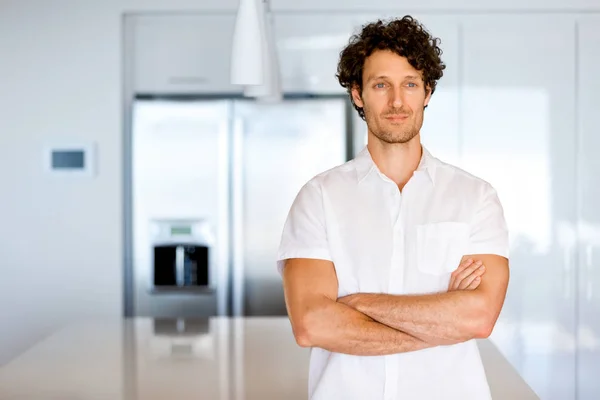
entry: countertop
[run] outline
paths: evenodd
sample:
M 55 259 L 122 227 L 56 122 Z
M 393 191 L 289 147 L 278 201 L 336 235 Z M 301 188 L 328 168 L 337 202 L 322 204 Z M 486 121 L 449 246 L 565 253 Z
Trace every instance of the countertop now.
M 309 350 L 298 347 L 293 338 L 289 321 L 286 317 L 216 318 L 200 320 L 179 320 L 139 319 L 86 321 L 69 326 L 43 340 L 0 369 L 0 400 L 200 400 L 307 399 Z M 478 341 L 494 400 L 503 399 L 517 400 L 539 399 L 489 340 Z

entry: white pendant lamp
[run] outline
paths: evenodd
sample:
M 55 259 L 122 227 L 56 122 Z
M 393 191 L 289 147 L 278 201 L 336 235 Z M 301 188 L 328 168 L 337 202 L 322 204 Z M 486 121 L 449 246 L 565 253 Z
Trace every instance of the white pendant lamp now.
M 266 45 L 262 47 L 262 53 L 264 69 L 263 70 L 263 84 L 259 85 L 246 85 L 244 92 L 245 96 L 254 97 L 263 102 L 276 102 L 282 100 L 282 93 L 280 75 L 276 44 L 273 29 L 273 18 L 268 6 L 268 2 L 259 0 L 259 13 L 265 17 L 261 19 L 261 33 L 263 36 L 263 40 Z
M 232 46 L 231 73 L 231 83 L 237 85 L 262 85 L 264 82 L 264 59 L 262 55 L 265 44 L 263 37 L 261 25 L 261 21 L 264 17 L 259 12 L 259 3 L 263 0 L 241 0 L 236 18 Z
M 269 6 L 268 0 L 240 0 L 240 7 L 238 11 L 234 35 L 232 59 L 232 74 L 231 78 L 232 84 L 244 85 L 244 96 L 254 97 L 261 101 L 278 101 L 282 98 L 279 66 L 273 30 L 273 21 Z

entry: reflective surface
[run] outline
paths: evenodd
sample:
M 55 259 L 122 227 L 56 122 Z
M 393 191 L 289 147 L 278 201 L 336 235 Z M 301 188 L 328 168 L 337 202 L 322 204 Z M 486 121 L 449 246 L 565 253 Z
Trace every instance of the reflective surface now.
M 281 278 L 275 266 L 282 229 L 291 205 L 303 185 L 317 174 L 344 163 L 346 135 L 345 119 L 346 111 L 346 99 L 289 100 L 279 104 L 265 104 L 250 102 L 236 102 L 234 106 L 236 118 L 240 118 L 241 126 L 234 138 L 234 146 L 239 146 L 241 150 L 234 158 L 234 165 L 238 166 L 239 179 L 235 179 L 234 194 L 239 194 L 240 210 L 234 214 L 234 219 L 239 223 L 241 235 L 237 235 L 235 255 L 241 256 L 239 271 L 243 280 L 243 315 L 287 315 Z
M 5 400 L 66 400 L 70 399 L 103 400 L 162 400 L 166 399 L 189 400 L 235 400 L 284 399 L 297 400 L 307 399 L 309 350 L 298 347 L 294 341 L 289 320 L 284 317 L 231 319 L 223 318 L 175 320 L 169 319 L 141 319 L 121 321 L 92 321 L 71 326 L 42 341 L 0 370 L 0 399 Z M 528 400 L 537 398 L 509 364 L 489 341 L 479 341 L 480 348 L 494 400 Z
M 228 184 L 228 134 L 229 105 L 226 101 L 200 102 L 137 101 L 134 107 L 132 132 L 133 262 L 134 288 L 134 316 L 210 316 L 225 311 L 228 262 Z M 185 243 L 191 240 L 187 235 L 164 234 L 163 224 L 168 227 L 171 221 L 200 221 L 206 230 L 209 259 L 209 287 L 213 292 L 191 294 L 180 291 L 157 295 L 153 290 L 154 274 L 154 247 L 171 241 Z
M 511 279 L 504 308 L 492 337 L 515 366 L 543 399 L 575 399 L 576 321 L 575 313 L 576 301 L 575 271 L 576 267 L 576 168 L 575 113 L 574 30 L 572 25 L 561 23 L 561 17 L 547 17 L 539 20 L 525 17 L 469 18 L 463 22 L 463 45 L 462 58 L 464 82 L 461 99 L 462 145 L 461 167 L 495 185 L 503 205 L 510 233 L 511 249 Z
M 577 37 L 578 49 L 578 86 L 578 119 L 579 135 L 578 160 L 579 164 L 578 173 L 579 220 L 578 233 L 579 238 L 578 301 L 578 398 L 584 400 L 594 400 L 600 398 L 600 321 L 600 184 L 600 158 L 597 153 L 600 148 L 600 100 L 598 96 L 600 92 L 600 80 L 597 75 L 600 61 L 600 16 L 581 18 L 578 24 Z
M 317 174 L 346 161 L 346 97 L 336 98 L 292 99 L 277 103 L 264 103 L 248 100 L 137 100 L 134 105 L 132 141 L 133 223 L 134 315 L 145 317 L 206 317 L 214 315 L 286 315 L 282 283 L 274 262 L 284 222 L 291 204 L 303 185 Z M 173 243 L 179 245 L 206 244 L 209 257 L 209 290 L 191 292 L 175 287 L 159 292 L 152 287 L 154 270 L 172 270 L 169 257 L 160 267 L 155 266 L 154 247 L 166 245 L 173 247 Z M 165 233 L 174 224 L 190 225 L 195 234 Z M 206 227 L 208 242 L 200 242 L 195 227 Z

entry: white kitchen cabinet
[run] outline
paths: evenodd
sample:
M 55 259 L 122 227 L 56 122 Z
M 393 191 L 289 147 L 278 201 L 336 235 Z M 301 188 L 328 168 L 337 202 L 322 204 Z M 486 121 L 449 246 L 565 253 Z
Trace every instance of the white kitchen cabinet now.
M 340 52 L 347 43 L 350 36 L 361 19 L 355 15 L 336 14 L 336 15 L 307 13 L 298 15 L 285 14 L 274 16 L 274 29 L 280 64 L 283 91 L 294 93 L 329 94 L 345 94 L 345 89 L 341 87 L 335 76 Z
M 133 16 L 129 18 L 132 24 L 134 54 L 133 58 L 134 90 L 139 93 L 165 94 L 239 94 L 243 90 L 238 86 L 230 84 L 231 49 L 236 13 L 226 14 L 169 14 Z M 273 16 L 274 29 L 283 90 L 288 93 L 329 95 L 346 93 L 335 77 L 339 53 L 355 27 L 362 20 L 355 15 L 330 15 L 320 14 L 284 15 Z
M 598 76 L 600 61 L 600 17 L 592 16 L 578 20 L 577 61 L 578 82 L 577 86 L 578 122 L 578 168 L 579 224 L 580 251 L 579 255 L 578 318 L 578 362 L 577 366 L 578 384 L 578 400 L 596 400 L 600 394 L 600 381 L 598 375 L 600 368 L 600 197 L 600 158 L 597 153 L 600 148 L 600 80 Z
M 423 0 L 418 3 L 393 2 L 389 0 L 354 0 L 334 1 L 312 0 L 272 0 L 272 8 L 276 11 L 292 12 L 297 11 L 302 12 L 307 11 L 328 12 L 340 10 L 360 12 L 366 9 L 373 10 L 386 10 L 394 6 L 399 8 L 399 14 L 410 12 L 415 9 L 438 14 L 446 13 L 477 12 L 489 12 L 493 10 L 501 12 L 517 12 L 530 13 L 534 11 L 542 12 L 550 10 L 564 12 L 578 12 L 582 10 L 595 10 L 599 7 L 597 0 L 531 0 L 527 1 L 507 0 L 500 2 L 496 0 Z
M 558 15 L 541 15 L 521 16 L 498 15 L 464 17 L 462 25 L 462 89 L 460 107 L 462 154 L 461 164 L 465 169 L 490 182 L 497 190 L 504 207 L 511 238 L 511 278 L 505 305 L 492 336 L 494 341 L 541 398 L 562 400 L 575 398 L 576 300 L 576 192 L 575 87 L 575 31 L 573 22 Z
M 163 94 L 233 94 L 242 92 L 242 87 L 230 84 L 231 51 L 235 19 L 235 13 L 227 14 L 147 14 L 130 16 L 126 19 L 131 33 L 133 55 L 129 56 L 132 61 L 133 88 L 136 93 Z
M 172 14 L 138 15 L 128 17 L 133 38 L 133 60 L 134 90 L 139 93 L 167 94 L 238 94 L 242 92 L 241 87 L 230 84 L 231 50 L 236 13 L 226 14 Z M 273 22 L 283 91 L 289 93 L 329 95 L 346 93 L 335 77 L 339 53 L 346 44 L 351 33 L 364 20 L 356 15 L 308 14 L 298 15 L 274 15 Z

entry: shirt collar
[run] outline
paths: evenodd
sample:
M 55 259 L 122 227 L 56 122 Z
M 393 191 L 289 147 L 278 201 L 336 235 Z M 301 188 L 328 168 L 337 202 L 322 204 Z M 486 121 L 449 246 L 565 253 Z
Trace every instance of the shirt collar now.
M 378 169 L 371 156 L 367 146 L 365 146 L 357 155 L 355 158 L 355 168 L 356 170 L 358 183 L 362 182 L 368 175 L 375 172 L 383 175 Z M 422 146 L 422 156 L 416 171 L 426 172 L 429 179 L 433 185 L 435 182 L 435 174 L 436 160 L 424 146 Z

